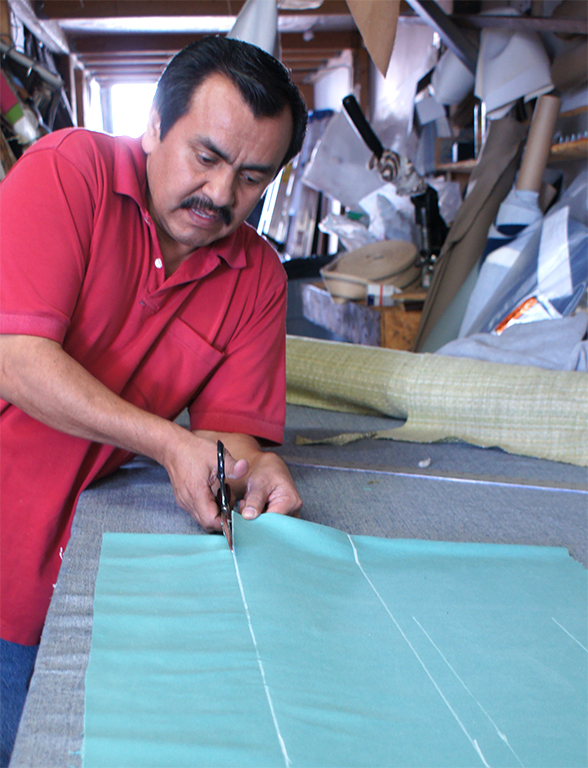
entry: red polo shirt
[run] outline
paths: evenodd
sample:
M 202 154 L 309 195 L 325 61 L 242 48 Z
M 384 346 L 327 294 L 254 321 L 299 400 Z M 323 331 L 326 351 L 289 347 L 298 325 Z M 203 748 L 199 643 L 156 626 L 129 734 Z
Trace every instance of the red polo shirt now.
M 170 420 L 188 405 L 192 428 L 244 433 L 281 442 L 285 412 L 285 273 L 273 249 L 245 224 L 231 236 L 196 251 L 166 280 L 156 231 L 147 209 L 145 159 L 140 142 L 76 129 L 56 132 L 38 141 L 21 159 L 0 186 L 0 245 L 1 265 L 0 332 L 53 338 L 94 376 L 127 401 Z M 40 635 L 60 563 L 59 553 L 67 542 L 78 494 L 94 479 L 113 471 L 131 456 L 127 452 L 60 433 L 31 418 L 15 406 L 0 400 L 1 461 L 1 637 L 14 642 L 36 644 Z

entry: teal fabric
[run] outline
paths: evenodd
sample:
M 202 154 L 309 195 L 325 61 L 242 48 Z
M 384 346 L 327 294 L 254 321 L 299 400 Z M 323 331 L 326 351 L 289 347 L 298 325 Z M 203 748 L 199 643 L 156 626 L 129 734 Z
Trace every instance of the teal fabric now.
M 234 520 L 235 558 L 221 537 L 105 533 L 96 590 L 93 639 L 86 678 L 84 768 L 205 767 L 261 768 L 265 766 L 320 767 L 469 766 L 586 766 L 588 759 L 588 572 L 562 549 L 504 545 L 440 543 L 358 537 L 312 523 L 270 514 L 248 523 L 237 515 Z

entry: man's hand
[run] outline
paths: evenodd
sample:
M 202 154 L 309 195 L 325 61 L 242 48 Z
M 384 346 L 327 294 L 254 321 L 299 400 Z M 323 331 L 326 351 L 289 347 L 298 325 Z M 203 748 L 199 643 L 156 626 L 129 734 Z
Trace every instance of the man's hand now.
M 174 441 L 172 450 L 164 458 L 162 462 L 168 472 L 178 505 L 190 513 L 203 528 L 210 532 L 222 529 L 216 496 L 219 486 L 217 475 L 218 468 L 216 439 L 200 437 L 196 434 L 183 429 L 183 434 L 179 434 L 179 441 Z M 225 449 L 225 476 L 231 488 L 246 476 L 249 470 L 249 463 L 244 459 L 237 460 Z
M 240 510 L 244 518 L 253 519 L 257 517 L 263 512 L 271 512 L 288 515 L 298 516 L 302 505 L 302 501 L 299 496 L 289 471 L 282 459 L 275 454 L 262 452 L 249 470 L 245 496 L 240 502 Z
M 191 433 L 196 437 L 210 443 L 216 460 L 216 441 L 220 438 L 226 447 L 225 456 L 225 473 L 233 492 L 238 498 L 242 496 L 239 506 L 244 519 L 253 519 L 266 512 L 297 516 L 302 508 L 302 501 L 297 491 L 290 473 L 286 465 L 280 457 L 273 453 L 263 451 L 257 441 L 248 435 L 229 433 L 215 433 L 204 431 Z M 220 519 L 216 519 L 214 528 L 220 528 Z M 237 463 L 233 457 L 241 457 Z M 241 472 L 244 465 L 248 468 Z M 242 459 L 246 460 L 242 465 Z

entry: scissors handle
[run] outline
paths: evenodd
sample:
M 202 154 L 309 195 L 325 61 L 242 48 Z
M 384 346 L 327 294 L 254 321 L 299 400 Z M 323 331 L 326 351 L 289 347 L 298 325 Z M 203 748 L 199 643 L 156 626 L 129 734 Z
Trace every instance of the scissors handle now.
M 230 510 L 228 494 L 228 489 L 225 478 L 224 445 L 219 439 L 217 442 L 217 454 L 218 468 L 217 475 L 219 483 L 219 503 L 222 511 L 226 512 L 228 514 Z

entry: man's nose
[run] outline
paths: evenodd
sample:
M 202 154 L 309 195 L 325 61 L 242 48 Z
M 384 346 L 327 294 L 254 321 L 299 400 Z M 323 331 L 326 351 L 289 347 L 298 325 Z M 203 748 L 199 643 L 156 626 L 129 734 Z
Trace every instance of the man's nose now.
M 217 207 L 223 207 L 225 206 L 232 207 L 234 203 L 235 189 L 235 178 L 234 173 L 231 167 L 227 165 L 222 165 L 213 169 L 208 178 L 205 190 L 206 193 Z

